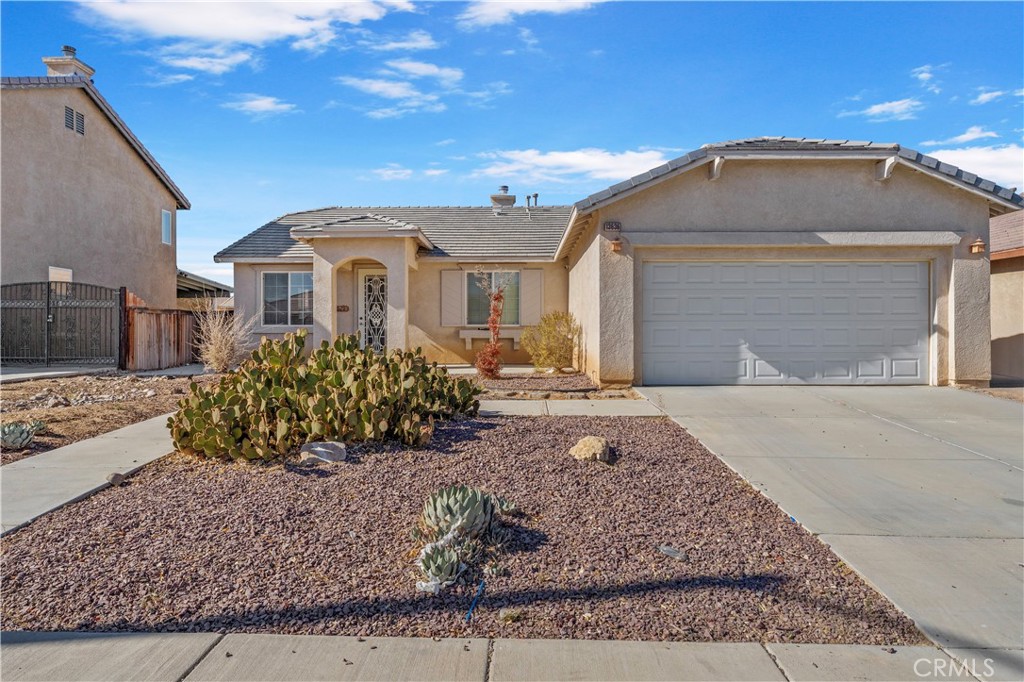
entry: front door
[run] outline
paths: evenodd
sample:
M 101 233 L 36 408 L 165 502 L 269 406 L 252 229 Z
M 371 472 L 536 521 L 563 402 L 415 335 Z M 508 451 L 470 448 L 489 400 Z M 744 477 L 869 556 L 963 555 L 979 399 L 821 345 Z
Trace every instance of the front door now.
M 360 338 L 363 348 L 368 346 L 381 353 L 387 346 L 387 275 L 385 269 L 361 269 L 357 271 L 358 291 L 358 319 Z

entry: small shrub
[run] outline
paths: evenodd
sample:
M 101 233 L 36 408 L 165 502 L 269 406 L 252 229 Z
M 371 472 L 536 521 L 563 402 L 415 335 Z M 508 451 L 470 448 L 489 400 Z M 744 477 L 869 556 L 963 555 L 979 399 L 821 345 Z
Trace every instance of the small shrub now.
M 501 348 L 500 339 L 501 320 L 503 312 L 505 291 L 514 281 L 514 273 L 504 272 L 487 273 L 479 266 L 475 273 L 477 286 L 487 295 L 489 303 L 489 314 L 487 323 L 490 334 L 489 340 L 481 350 L 477 353 L 474 364 L 480 377 L 486 379 L 494 379 L 499 378 L 503 363 L 500 352 Z
M 475 357 L 475 367 L 479 376 L 485 379 L 495 379 L 500 377 L 500 373 L 503 366 L 503 361 L 501 357 L 501 344 L 497 342 L 488 341 Z
M 357 336 L 339 336 L 333 344 L 326 342 L 305 357 L 305 329 L 277 341 L 265 340 L 237 370 L 222 377 L 216 385 L 205 387 L 192 382 L 189 393 L 168 422 L 174 444 L 182 452 L 201 456 L 266 461 L 282 456 L 304 443 L 327 440 L 354 441 L 396 439 L 410 445 L 425 445 L 432 436 L 434 419 L 476 413 L 480 389 L 469 380 L 453 378 L 445 369 L 426 361 L 419 352 L 392 351 L 389 355 L 360 347 Z
M 4 423 L 0 428 L 0 445 L 6 449 L 13 450 L 21 450 L 30 446 L 36 434 L 45 429 L 45 424 L 39 420 L 34 420 L 30 422 L 19 421 Z
M 521 345 L 531 357 L 533 363 L 536 368 L 552 368 L 560 372 L 563 368 L 573 366 L 576 350 L 580 342 L 582 330 L 572 314 L 565 312 L 553 312 L 543 316 L 537 326 L 526 328 L 521 337 Z
M 196 342 L 199 352 L 199 358 L 204 365 L 216 372 L 225 372 L 237 365 L 248 356 L 252 348 L 252 335 L 256 322 L 256 317 L 244 319 L 231 313 L 213 310 L 209 305 L 197 308 L 194 314 L 196 319 Z

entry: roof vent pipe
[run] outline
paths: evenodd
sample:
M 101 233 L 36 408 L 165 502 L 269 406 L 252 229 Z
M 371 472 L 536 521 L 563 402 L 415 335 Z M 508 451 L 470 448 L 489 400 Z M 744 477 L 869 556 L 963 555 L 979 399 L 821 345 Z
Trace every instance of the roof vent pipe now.
M 76 49 L 69 45 L 65 45 L 61 47 L 63 56 L 70 57 L 76 57 Z

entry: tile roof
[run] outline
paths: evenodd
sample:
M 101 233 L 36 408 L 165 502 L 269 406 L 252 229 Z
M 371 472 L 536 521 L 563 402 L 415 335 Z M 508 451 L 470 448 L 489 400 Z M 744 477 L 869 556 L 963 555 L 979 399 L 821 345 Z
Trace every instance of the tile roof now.
M 647 183 L 709 156 L 727 156 L 746 153 L 757 154 L 786 153 L 799 154 L 811 153 L 866 154 L 882 158 L 895 155 L 906 162 L 923 170 L 947 176 L 949 180 L 966 188 L 975 189 L 991 195 L 991 200 L 1004 204 L 1010 204 L 1020 208 L 1024 207 L 1024 199 L 1013 190 L 999 186 L 974 174 L 894 143 L 881 143 L 836 139 L 781 137 L 759 137 L 704 145 L 699 149 L 672 160 L 663 165 L 596 193 L 576 203 L 575 207 L 581 212 L 589 212 L 593 207 L 626 191 Z
M 44 76 L 40 77 L 0 77 L 0 90 L 21 90 L 63 88 L 83 89 L 154 173 L 174 197 L 179 209 L 190 209 L 190 202 L 152 155 L 132 132 L 109 103 L 98 91 L 91 80 L 78 76 Z
M 364 227 L 368 224 L 386 223 L 400 228 L 417 227 L 433 245 L 433 249 L 424 251 L 422 255 L 472 259 L 477 258 L 516 260 L 523 259 L 552 259 L 571 214 L 571 207 L 561 206 L 504 208 L 502 215 L 494 215 L 491 207 L 337 207 L 287 214 L 268 223 L 216 254 L 215 262 L 229 262 L 238 260 L 275 259 L 312 260 L 312 248 L 292 238 L 292 233 L 314 232 L 323 227 Z
M 994 254 L 1003 251 L 1024 249 L 1024 212 L 1018 211 L 992 218 L 990 222 L 990 253 Z

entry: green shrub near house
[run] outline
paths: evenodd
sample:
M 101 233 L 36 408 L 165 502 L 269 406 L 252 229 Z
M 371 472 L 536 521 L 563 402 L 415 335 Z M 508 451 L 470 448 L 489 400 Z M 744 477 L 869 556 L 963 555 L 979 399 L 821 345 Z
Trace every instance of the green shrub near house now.
M 558 372 L 574 365 L 575 354 L 580 342 L 582 328 L 571 313 L 563 312 L 553 312 L 544 315 L 537 326 L 526 328 L 521 337 L 521 345 L 530 356 L 536 369 L 551 368 Z
M 432 436 L 434 419 L 477 413 L 480 388 L 470 381 L 454 377 L 435 363 L 428 363 L 418 349 L 414 352 L 396 350 L 385 354 L 361 348 L 356 335 L 339 336 L 333 344 L 325 341 L 307 357 L 304 352 L 306 332 L 301 330 L 278 341 L 265 340 L 238 368 L 207 388 L 192 382 L 188 396 L 179 402 L 179 410 L 167 421 L 177 450 L 201 456 L 264 461 L 283 456 L 304 443 L 319 441 L 361 441 L 395 439 L 409 445 L 425 445 Z

